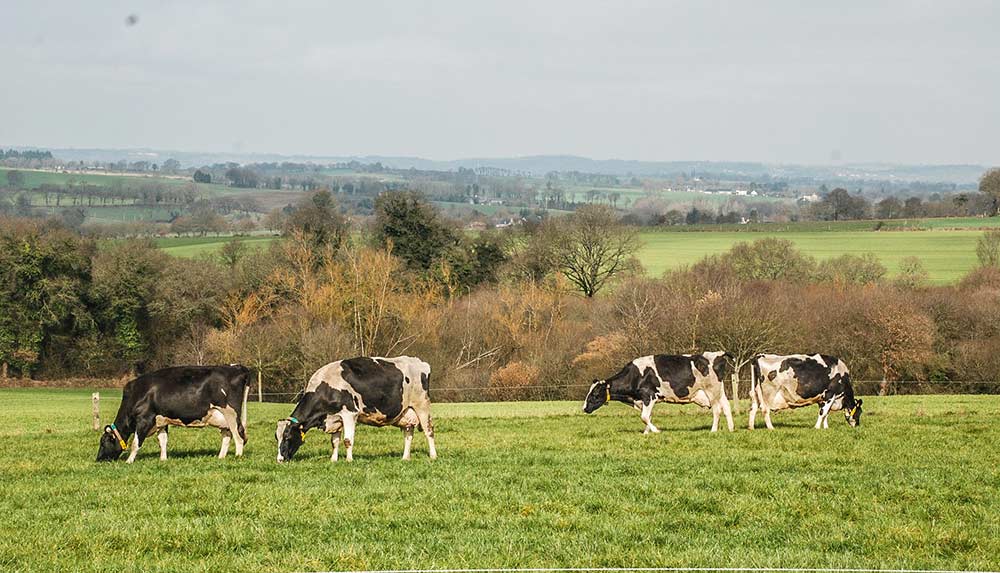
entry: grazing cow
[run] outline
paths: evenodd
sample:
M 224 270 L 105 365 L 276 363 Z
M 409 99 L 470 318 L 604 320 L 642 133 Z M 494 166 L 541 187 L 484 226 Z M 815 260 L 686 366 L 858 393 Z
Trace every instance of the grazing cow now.
M 583 409 L 585 413 L 590 413 L 612 400 L 618 401 L 632 406 L 641 411 L 641 419 L 646 424 L 643 434 L 660 431 L 651 421 L 653 406 L 659 401 L 683 404 L 694 403 L 706 408 L 711 408 L 713 413 L 712 433 L 717 431 L 721 412 L 725 414 L 729 430 L 733 432 L 733 421 L 729 402 L 725 394 L 722 380 L 728 367 L 727 359 L 731 356 L 723 352 L 708 352 L 703 354 L 683 355 L 655 355 L 638 358 L 628 363 L 620 372 L 605 380 L 595 380 L 588 393 Z
M 437 459 L 430 413 L 429 384 L 430 366 L 417 358 L 402 356 L 393 358 L 361 357 L 334 362 L 322 367 L 313 374 L 291 415 L 287 419 L 278 421 L 275 434 L 278 444 L 277 462 L 283 462 L 292 458 L 303 442 L 307 431 L 313 428 L 322 428 L 325 433 L 331 434 L 332 453 L 331 462 L 337 462 L 341 438 L 345 444 L 347 461 L 352 461 L 356 423 L 376 426 L 395 426 L 402 429 L 404 436 L 403 460 L 409 460 L 414 429 L 419 425 L 427 437 L 430 459 Z
M 846 420 L 851 427 L 859 426 L 863 400 L 855 398 L 847 365 L 841 360 L 832 356 L 816 354 L 812 355 L 786 355 L 762 354 L 755 357 L 751 364 L 751 405 L 748 428 L 753 431 L 757 409 L 763 409 L 767 429 L 773 429 L 770 415 L 772 410 L 803 407 L 814 404 L 819 404 L 819 415 L 814 428 L 828 428 L 828 416 L 831 410 L 844 410 Z
M 103 429 L 97 461 L 117 460 L 127 448 L 127 441 L 134 432 L 135 436 L 127 462 L 132 463 L 145 439 L 155 433 L 159 443 L 161 460 L 167 459 L 167 430 L 169 426 L 196 427 L 212 426 L 221 429 L 222 441 L 219 458 L 226 457 L 231 439 L 236 441 L 236 456 L 241 456 L 246 442 L 246 404 L 251 372 L 245 367 L 238 365 L 223 366 L 183 366 L 167 368 L 143 375 L 127 383 L 123 389 L 122 400 L 114 422 Z

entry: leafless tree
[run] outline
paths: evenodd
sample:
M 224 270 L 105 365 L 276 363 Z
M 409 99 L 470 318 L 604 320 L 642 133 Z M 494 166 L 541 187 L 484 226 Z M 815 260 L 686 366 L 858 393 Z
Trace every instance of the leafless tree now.
M 578 209 L 574 214 L 554 222 L 554 251 L 556 264 L 569 281 L 587 297 L 592 297 L 610 282 L 631 269 L 633 257 L 639 246 L 636 231 L 621 224 L 610 207 L 603 205 L 587 205 Z

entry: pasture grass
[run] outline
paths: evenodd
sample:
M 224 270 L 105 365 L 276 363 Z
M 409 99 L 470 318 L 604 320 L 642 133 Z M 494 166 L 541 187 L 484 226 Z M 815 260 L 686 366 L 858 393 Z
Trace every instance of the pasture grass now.
M 173 256 L 185 258 L 193 258 L 206 255 L 213 255 L 219 252 L 223 245 L 234 240 L 238 240 L 250 248 L 255 249 L 264 248 L 280 237 L 273 236 L 256 236 L 246 237 L 220 236 L 218 237 L 180 237 L 158 238 L 153 241 L 162 251 Z
M 933 284 L 946 284 L 956 282 L 977 266 L 976 243 L 983 232 L 972 230 L 931 230 L 925 231 L 844 231 L 835 233 L 819 231 L 736 232 L 732 231 L 704 232 L 677 232 L 643 231 L 639 237 L 643 244 L 637 256 L 649 275 L 659 276 L 665 271 L 693 264 L 708 255 L 721 254 L 740 242 L 750 242 L 768 237 L 772 237 L 790 240 L 804 253 L 821 260 L 847 254 L 861 255 L 867 253 L 874 253 L 887 268 L 890 277 L 897 274 L 902 259 L 909 256 L 917 257 L 923 264 Z
M 407 568 L 662 566 L 996 569 L 1000 559 L 1000 474 L 996 444 L 1000 439 L 1000 396 L 866 397 L 862 428 L 850 429 L 837 414 L 826 432 L 812 430 L 815 408 L 776 414 L 776 431 L 745 431 L 745 415 L 737 416 L 737 433 L 709 434 L 710 414 L 693 406 L 659 406 L 655 418 L 663 434 L 641 436 L 637 412 L 615 403 L 587 417 L 576 402 L 436 404 L 434 412 L 440 459 L 430 462 L 422 435 L 415 437 L 415 459 L 407 464 L 398 459 L 403 441 L 397 429 L 360 427 L 353 463 L 329 463 L 329 441 L 313 430 L 294 461 L 276 464 L 273 422 L 291 412 L 290 404 L 250 404 L 249 443 L 244 458 L 215 459 L 219 439 L 216 430 L 170 430 L 170 460 L 159 462 L 155 438 L 145 444 L 135 465 L 94 463 L 99 435 L 90 429 L 89 390 L 0 390 L 0 570 L 282 571 Z M 104 421 L 117 410 L 117 392 L 101 390 Z

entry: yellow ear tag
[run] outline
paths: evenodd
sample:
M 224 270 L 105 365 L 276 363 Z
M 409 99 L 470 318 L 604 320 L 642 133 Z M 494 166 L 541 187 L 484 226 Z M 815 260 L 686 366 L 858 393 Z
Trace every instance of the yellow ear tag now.
M 302 442 L 304 443 L 305 439 L 305 432 L 300 430 L 300 437 Z
M 607 394 L 606 395 L 606 402 L 608 402 L 611 400 L 610 393 L 610 387 L 607 387 L 606 390 Z

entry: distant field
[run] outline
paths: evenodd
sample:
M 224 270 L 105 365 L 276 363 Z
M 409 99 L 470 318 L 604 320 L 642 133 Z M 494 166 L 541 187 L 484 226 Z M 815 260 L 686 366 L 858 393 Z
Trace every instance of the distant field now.
M 161 184 L 173 187 L 185 187 L 194 186 L 201 197 L 252 197 L 258 204 L 263 212 L 293 204 L 305 196 L 306 192 L 296 190 L 248 189 L 236 188 L 221 184 L 208 184 L 194 183 L 191 179 L 167 177 L 157 175 L 135 176 L 108 174 L 88 174 L 19 170 L 25 177 L 24 188 L 31 189 L 45 183 L 60 185 L 65 185 L 71 182 L 107 186 L 120 182 L 125 186 L 140 187 L 146 184 Z M 163 212 L 174 207 L 117 205 L 87 207 L 88 217 L 102 221 L 164 220 Z M 56 212 L 72 205 L 64 200 L 62 205 L 58 210 L 53 205 L 45 206 L 43 195 L 36 193 L 30 197 L 33 206 L 37 208 L 46 208 L 51 212 Z M 0 168 L 0 181 L 6 182 L 6 172 L 11 169 Z
M 934 230 L 930 231 L 843 231 L 834 233 L 821 231 L 755 232 L 720 231 L 716 232 L 671 232 L 645 231 L 640 234 L 640 239 L 644 244 L 638 256 L 650 275 L 659 276 L 666 270 L 694 263 L 705 256 L 725 252 L 737 243 L 773 237 L 791 240 L 802 251 L 819 259 L 824 259 L 846 254 L 875 253 L 892 275 L 897 272 L 900 260 L 908 256 L 915 256 L 922 261 L 933 283 L 940 284 L 955 282 L 978 264 L 975 249 L 981 231 L 963 230 Z
M 722 204 L 731 200 L 756 203 L 791 203 L 793 199 L 776 197 L 758 196 L 754 197 L 703 193 L 699 191 L 676 190 L 668 191 L 661 189 L 650 190 L 638 188 L 591 187 L 583 186 L 572 186 L 567 191 L 567 199 L 576 202 L 589 202 L 588 192 L 596 191 L 602 194 L 599 198 L 594 199 L 595 203 L 609 204 L 610 193 L 618 193 L 620 197 L 617 206 L 622 207 L 644 197 L 654 197 L 668 203 L 682 203 L 686 204 L 701 203 Z
M 474 211 L 490 216 L 505 212 L 516 214 L 523 208 L 504 205 L 475 205 L 466 203 L 439 201 L 432 201 L 432 203 L 442 211 L 446 215 L 454 217 L 458 217 L 467 215 Z M 558 215 L 570 213 L 572 211 L 567 211 L 555 209 L 547 209 L 548 214 Z
M 712 567 L 996 570 L 1000 548 L 1000 473 L 994 446 L 1000 439 L 998 396 L 944 396 L 866 397 L 861 428 L 850 429 L 839 414 L 830 418 L 830 430 L 814 431 L 815 408 L 775 414 L 775 431 L 746 431 L 746 414 L 735 416 L 737 432 L 710 433 L 711 414 L 694 406 L 659 406 L 653 417 L 663 434 L 642 435 L 638 413 L 616 402 L 588 416 L 580 412 L 580 402 L 437 404 L 432 408 L 440 459 L 430 462 L 423 434 L 413 438 L 413 461 L 401 462 L 402 436 L 397 428 L 358 428 L 353 462 L 330 463 L 330 440 L 314 429 L 293 461 L 276 464 L 274 422 L 292 412 L 289 404 L 249 404 L 248 444 L 244 457 L 218 460 L 219 431 L 171 428 L 168 461 L 158 461 L 156 438 L 146 441 L 135 464 L 95 462 L 99 434 L 90 429 L 91 393 L 83 390 L 0 390 L 0 571 L 282 571 L 534 567 Z M 120 392 L 101 390 L 102 423 L 109 423 L 117 409 Z
M 638 235 L 643 245 L 638 256 L 650 276 L 660 276 L 664 271 L 695 263 L 706 255 L 723 253 L 737 243 L 773 237 L 791 240 L 804 252 L 821 260 L 847 254 L 875 253 L 893 276 L 897 271 L 901 260 L 909 255 L 921 259 L 933 284 L 947 284 L 955 282 L 979 264 L 975 255 L 976 242 L 983 232 L 976 230 L 870 231 L 842 230 L 835 232 L 817 230 L 809 231 L 795 231 L 749 232 L 729 231 L 675 232 L 646 230 Z M 169 254 L 182 257 L 193 257 L 216 252 L 234 237 L 185 237 L 156 239 L 156 244 Z M 263 247 L 280 238 L 272 236 L 253 236 L 240 239 L 255 248 Z M 954 220 L 944 227 L 956 225 Z
M 145 183 L 159 183 L 177 187 L 191 185 L 197 186 L 199 190 L 208 191 L 227 189 L 224 185 L 194 183 L 190 178 L 178 178 L 152 174 L 146 175 L 133 175 L 65 172 L 57 171 L 37 171 L 20 169 L 0 168 L 0 180 L 6 181 L 6 172 L 13 170 L 21 172 L 24 179 L 24 188 L 30 189 L 43 184 L 64 185 L 70 182 L 103 186 L 108 186 L 118 182 L 128 185 L 141 185 Z
M 945 217 L 939 218 L 898 219 L 886 220 L 824 221 L 807 221 L 780 223 L 688 225 L 667 227 L 656 230 L 664 232 L 713 232 L 766 233 L 796 231 L 801 232 L 828 232 L 894 230 L 975 229 L 990 229 L 1000 227 L 1000 217 Z
M 223 245 L 234 240 L 238 240 L 251 248 L 263 248 L 279 238 L 272 236 L 261 236 L 241 237 L 223 236 L 221 237 L 178 237 L 158 238 L 154 240 L 155 244 L 168 254 L 179 257 L 192 258 L 203 255 L 217 253 Z

